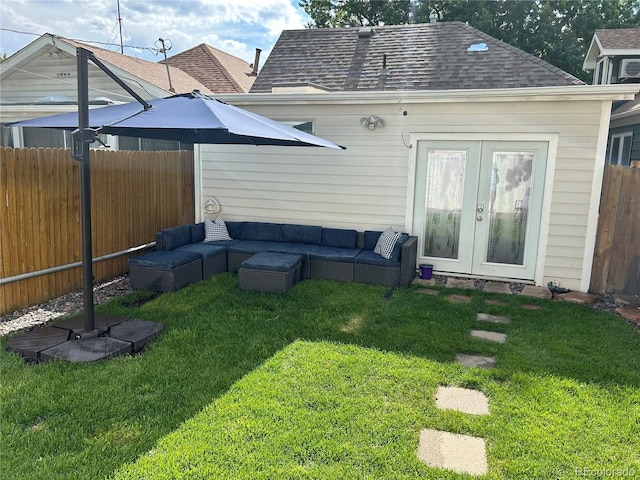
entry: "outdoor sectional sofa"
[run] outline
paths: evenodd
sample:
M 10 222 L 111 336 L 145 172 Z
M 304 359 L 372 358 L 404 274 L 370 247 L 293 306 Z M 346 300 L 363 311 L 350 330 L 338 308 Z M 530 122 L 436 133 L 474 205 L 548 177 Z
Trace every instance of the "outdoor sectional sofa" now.
M 231 239 L 206 241 L 204 222 L 165 229 L 156 234 L 156 252 L 130 259 L 130 274 L 135 288 L 166 291 L 178 289 L 185 285 L 221 272 L 239 272 L 241 289 L 246 278 L 258 278 L 258 272 L 249 273 L 249 268 L 262 269 L 248 260 L 278 260 L 288 256 L 299 258 L 298 279 L 321 279 L 405 287 L 410 285 L 416 273 L 417 238 L 404 233 L 400 234 L 388 259 L 373 251 L 382 233 L 378 231 L 359 232 L 352 229 L 327 228 L 318 226 L 256 222 L 229 222 L 224 223 Z M 292 284 L 289 278 L 287 288 L 272 290 L 285 292 Z M 276 255 L 255 256 L 266 252 Z M 199 272 L 194 266 L 200 259 Z M 263 288 L 252 288 L 269 291 L 267 284 Z M 279 270 L 275 263 L 272 270 Z

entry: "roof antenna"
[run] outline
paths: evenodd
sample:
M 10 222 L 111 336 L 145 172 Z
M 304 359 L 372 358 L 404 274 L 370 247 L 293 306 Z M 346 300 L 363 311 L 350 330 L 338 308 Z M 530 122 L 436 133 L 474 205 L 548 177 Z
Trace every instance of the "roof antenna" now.
M 171 50 L 172 46 L 171 41 L 168 39 L 159 38 L 158 41 L 162 43 L 162 48 L 159 48 L 159 52 L 164 53 L 165 64 L 167 72 L 168 79 L 169 85 L 169 91 L 175 94 L 175 90 L 172 86 L 167 56 L 166 52 Z M 170 45 L 166 47 L 165 42 L 166 42 Z M 156 44 L 157 46 L 157 41 Z
M 120 0 L 117 0 L 117 11 L 118 15 L 117 19 L 119 26 L 120 46 L 121 54 L 124 54 L 123 47 L 122 26 L 122 20 L 120 12 Z

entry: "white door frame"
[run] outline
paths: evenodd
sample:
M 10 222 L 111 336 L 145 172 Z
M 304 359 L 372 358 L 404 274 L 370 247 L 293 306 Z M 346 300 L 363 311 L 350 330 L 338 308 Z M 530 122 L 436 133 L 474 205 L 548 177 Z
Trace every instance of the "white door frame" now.
M 492 132 L 444 133 L 410 133 L 410 140 L 411 150 L 409 154 L 408 177 L 405 220 L 405 230 L 413 235 L 422 235 L 418 232 L 413 232 L 414 199 L 415 193 L 417 161 L 418 154 L 417 141 L 511 141 L 518 142 L 548 142 L 547 162 L 546 167 L 540 224 L 539 238 L 534 279 L 536 285 L 542 285 L 544 276 L 545 264 L 548 239 L 552 197 L 559 135 L 554 133 L 500 133 Z

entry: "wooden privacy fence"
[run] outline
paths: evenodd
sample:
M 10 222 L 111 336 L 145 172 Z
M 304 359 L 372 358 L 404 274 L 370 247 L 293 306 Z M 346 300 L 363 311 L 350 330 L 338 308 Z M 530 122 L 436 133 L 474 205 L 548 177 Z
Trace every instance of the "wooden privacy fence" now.
M 79 195 L 79 163 L 72 159 L 68 149 L 23 149 L 1 148 L 0 183 L 2 194 L 2 207 L 0 211 L 0 274 L 3 279 L 81 261 L 81 235 Z M 146 152 L 94 150 L 91 154 L 92 237 L 94 258 L 153 242 L 157 231 L 172 226 L 195 221 L 193 151 Z M 0 285 L 0 314 L 39 303 L 82 287 L 81 267 L 70 269 Z M 128 272 L 129 254 L 94 263 L 94 277 L 97 282 Z
M 598 226 L 590 286 L 590 291 L 597 293 L 619 293 L 640 294 L 640 168 L 630 168 L 608 165 L 605 170 L 601 200 Z

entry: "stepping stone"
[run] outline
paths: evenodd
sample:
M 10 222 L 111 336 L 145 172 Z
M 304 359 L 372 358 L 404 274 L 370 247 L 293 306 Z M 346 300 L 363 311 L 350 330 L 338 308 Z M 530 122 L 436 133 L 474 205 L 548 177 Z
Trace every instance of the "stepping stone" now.
M 486 303 L 490 305 L 499 306 L 507 306 L 507 303 L 499 300 L 488 299 L 490 300 L 486 300 Z
M 447 281 L 446 287 L 451 288 L 471 289 L 475 289 L 475 284 L 474 280 L 470 279 L 466 279 L 448 278 Z
M 499 343 L 505 343 L 507 339 L 507 335 L 503 333 L 489 331 L 479 330 L 471 330 L 470 334 L 472 337 L 494 342 Z
M 552 299 L 552 293 L 548 288 L 529 285 L 526 285 L 520 294 L 523 296 L 536 297 L 534 298 Z
M 436 395 L 436 406 L 440 409 L 450 409 L 469 414 L 476 415 L 489 415 L 489 403 L 487 398 L 482 392 L 475 390 L 456 387 L 439 386 Z
M 495 357 L 486 355 L 459 354 L 456 357 L 456 362 L 466 367 L 489 368 L 493 368 L 496 362 Z
M 482 475 L 488 472 L 485 443 L 484 439 L 475 437 L 430 429 L 423 429 L 420 433 L 420 437 L 417 455 L 420 460 L 431 467 L 451 470 L 458 473 L 464 473 L 472 475 Z
M 413 280 L 412 284 L 420 285 L 425 286 L 432 286 L 436 284 L 436 282 L 434 278 L 428 279 L 422 279 L 418 277 L 417 277 Z
M 494 323 L 507 324 L 511 321 L 508 317 L 504 316 L 500 316 L 483 313 L 478 313 L 477 316 L 477 320 L 482 321 L 483 321 Z
M 623 307 L 616 308 L 616 312 L 626 319 L 636 322 L 640 322 L 640 307 L 636 307 L 630 306 L 632 307 L 627 307 L 621 308 Z
M 520 307 L 527 310 L 541 310 L 544 308 L 542 307 L 537 305 L 525 304 Z
M 462 295 L 451 295 L 447 298 L 454 302 L 461 303 L 467 303 L 471 302 L 471 297 Z
M 485 292 L 493 293 L 497 293 L 510 294 L 512 293 L 508 283 L 490 281 L 485 283 L 484 288 Z
M 417 293 L 431 295 L 437 295 L 439 294 L 439 290 L 420 288 L 416 290 Z
M 556 294 L 555 299 L 568 302 L 579 304 L 589 304 L 595 302 L 601 295 L 579 292 L 567 292 L 569 293 Z

